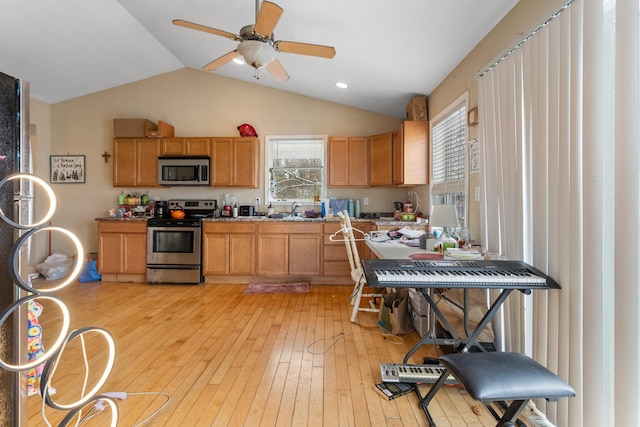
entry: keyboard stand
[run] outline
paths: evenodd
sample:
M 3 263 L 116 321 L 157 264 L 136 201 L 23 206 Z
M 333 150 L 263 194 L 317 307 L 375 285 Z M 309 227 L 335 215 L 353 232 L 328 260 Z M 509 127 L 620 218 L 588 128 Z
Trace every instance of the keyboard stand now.
M 364 259 L 363 269 L 369 285 L 373 287 L 412 288 L 419 289 L 429 305 L 430 322 L 428 331 L 409 351 L 404 357 L 403 364 L 409 364 L 409 359 L 421 345 L 450 345 L 454 347 L 454 351 L 468 353 L 471 347 L 477 346 L 482 352 L 487 350 L 477 342 L 482 331 L 490 323 L 514 288 L 528 295 L 535 289 L 544 290 L 561 288 L 554 280 L 533 267 L 521 261 L 489 261 L 485 260 L 471 261 L 419 261 L 407 259 Z M 434 298 L 436 289 L 458 288 L 464 290 L 464 332 L 468 338 L 461 338 L 438 307 Z M 468 293 L 469 289 L 495 289 L 500 291 L 497 297 L 493 300 L 477 326 L 471 332 L 468 322 L 469 309 Z M 436 321 L 440 322 L 452 338 L 437 338 L 435 329 Z M 426 273 L 424 278 L 414 275 L 422 271 Z
M 415 285 L 425 297 L 429 305 L 433 320 L 430 326 L 431 331 L 418 341 L 409 351 L 405 356 L 403 360 L 403 364 L 408 364 L 411 356 L 423 345 L 433 344 L 436 345 L 451 345 L 459 351 L 466 352 L 474 345 L 482 351 L 486 351 L 481 345 L 476 342 L 481 332 L 491 321 L 513 289 L 512 288 L 502 289 L 499 295 L 493 302 L 487 311 L 469 337 L 465 339 L 458 336 L 452 326 L 437 306 L 432 296 L 435 290 L 433 287 Z M 443 325 L 452 338 L 439 338 L 435 337 L 435 318 L 437 317 Z M 464 313 L 465 311 L 465 324 L 467 316 L 467 307 L 465 302 Z M 522 290 L 525 294 L 530 294 L 532 290 Z

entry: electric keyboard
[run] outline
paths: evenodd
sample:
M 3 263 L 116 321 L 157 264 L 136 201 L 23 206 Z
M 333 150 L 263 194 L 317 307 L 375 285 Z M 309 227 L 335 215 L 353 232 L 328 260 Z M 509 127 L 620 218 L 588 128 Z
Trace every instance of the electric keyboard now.
M 529 289 L 560 289 L 559 285 L 552 279 L 538 270 L 524 262 L 520 261 L 497 260 L 493 261 L 481 260 L 435 260 L 391 259 L 365 259 L 362 264 L 368 284 L 373 287 L 415 287 L 472 288 Z
M 435 383 L 445 370 L 444 366 L 438 365 L 419 365 L 397 364 L 390 364 L 380 363 L 381 377 L 383 382 L 399 382 L 406 383 L 429 384 Z M 458 384 L 457 380 L 450 374 L 445 383 L 448 384 Z

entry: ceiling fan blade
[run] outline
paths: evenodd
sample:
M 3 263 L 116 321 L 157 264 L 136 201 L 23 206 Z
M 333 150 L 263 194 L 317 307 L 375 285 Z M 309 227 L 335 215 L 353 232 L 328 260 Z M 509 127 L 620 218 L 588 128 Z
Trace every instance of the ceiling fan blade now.
M 254 29 L 256 33 L 266 37 L 270 37 L 283 12 L 282 8 L 274 3 L 263 1 L 261 8 L 257 17 Z
M 202 69 L 208 71 L 213 71 L 217 69 L 221 66 L 226 64 L 231 61 L 235 58 L 241 56 L 236 49 L 222 56 L 207 64 Z
M 327 46 L 303 43 L 284 41 L 278 41 L 275 43 L 277 51 L 289 53 L 306 55 L 327 58 L 333 58 L 336 53 L 335 48 L 331 46 Z
M 172 21 L 174 25 L 181 26 L 187 28 L 205 32 L 212 34 L 239 41 L 240 40 L 238 36 L 232 33 L 221 30 L 216 29 L 206 26 L 179 19 L 176 19 Z
M 274 60 L 267 64 L 266 68 L 270 74 L 276 81 L 281 82 L 288 80 L 289 76 L 281 64 L 276 58 Z

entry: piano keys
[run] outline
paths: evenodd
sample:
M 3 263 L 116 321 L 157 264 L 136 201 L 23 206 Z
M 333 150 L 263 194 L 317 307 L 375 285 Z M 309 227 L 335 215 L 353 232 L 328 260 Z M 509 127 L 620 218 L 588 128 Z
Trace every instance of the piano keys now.
M 432 384 L 436 382 L 445 370 L 444 366 L 438 365 L 420 365 L 400 364 L 380 363 L 381 378 L 383 382 L 396 382 L 420 384 Z M 450 374 L 445 383 L 448 384 L 458 384 L 457 380 Z
M 551 278 L 528 264 L 521 261 L 514 261 L 496 260 L 492 261 L 480 260 L 440 260 L 386 259 L 368 259 L 363 261 L 363 266 L 368 284 L 373 287 L 405 287 L 480 288 L 519 289 L 560 289 L 559 285 Z

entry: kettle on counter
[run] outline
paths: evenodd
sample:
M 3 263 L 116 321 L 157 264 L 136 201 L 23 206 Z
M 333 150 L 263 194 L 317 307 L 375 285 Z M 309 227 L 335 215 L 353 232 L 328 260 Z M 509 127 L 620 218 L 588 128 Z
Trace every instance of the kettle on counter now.
M 185 214 L 184 210 L 181 206 L 177 206 L 171 210 L 171 217 L 175 219 L 183 219 L 185 218 Z

